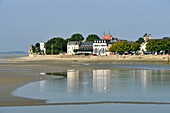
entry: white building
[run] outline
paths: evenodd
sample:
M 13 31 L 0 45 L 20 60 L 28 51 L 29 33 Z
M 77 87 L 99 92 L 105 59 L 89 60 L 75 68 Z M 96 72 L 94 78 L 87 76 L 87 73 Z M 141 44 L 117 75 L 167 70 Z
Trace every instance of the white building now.
M 144 42 L 143 44 L 142 42 L 140 49 L 142 52 L 146 52 L 147 51 L 146 46 L 148 42 Z
M 67 44 L 67 54 L 75 54 L 74 50 L 77 49 L 79 49 L 80 43 L 77 41 L 69 41 Z
M 40 54 L 46 54 L 45 42 L 44 44 L 44 42 L 40 42 Z
M 144 40 L 145 41 L 141 44 L 140 51 L 143 55 L 146 51 L 147 52 L 146 46 L 148 42 L 148 41 L 152 39 L 152 35 L 150 34 L 146 34 L 148 33 L 144 34 L 143 38 Z
M 100 55 L 106 55 L 107 44 L 105 40 L 95 40 L 93 43 L 93 54 Z
M 152 39 L 152 35 L 150 34 L 146 34 L 148 33 L 144 34 L 143 38 L 145 42 L 147 42 Z
M 28 51 L 29 55 L 29 57 L 33 57 L 34 50 L 32 49 L 34 48 L 33 44 L 31 44 Z

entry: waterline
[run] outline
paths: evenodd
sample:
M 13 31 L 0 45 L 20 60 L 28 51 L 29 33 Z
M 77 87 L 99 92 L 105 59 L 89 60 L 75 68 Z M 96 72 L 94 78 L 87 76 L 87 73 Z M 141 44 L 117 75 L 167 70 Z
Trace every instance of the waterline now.
M 77 106 L 82 105 L 96 105 L 111 104 L 120 104 L 124 105 L 122 104 L 132 105 L 130 104 L 135 105 L 170 105 L 170 102 L 142 102 L 138 101 L 140 102 L 132 101 L 100 101 L 96 102 L 71 102 L 55 103 L 42 103 L 34 104 L 36 103 L 28 104 L 24 103 L 20 104 L 0 104 L 0 107 L 10 107 L 14 106 L 12 107 L 19 106 L 55 106 L 53 105 L 58 106 L 59 106 L 66 105 L 64 106 L 75 105 Z

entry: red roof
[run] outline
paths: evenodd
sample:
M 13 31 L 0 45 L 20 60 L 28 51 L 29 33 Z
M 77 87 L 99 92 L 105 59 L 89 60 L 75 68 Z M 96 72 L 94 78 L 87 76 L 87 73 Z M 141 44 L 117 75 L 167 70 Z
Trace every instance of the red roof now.
M 103 40 L 111 40 L 112 38 L 112 37 L 109 33 L 108 35 L 104 35 L 103 38 Z

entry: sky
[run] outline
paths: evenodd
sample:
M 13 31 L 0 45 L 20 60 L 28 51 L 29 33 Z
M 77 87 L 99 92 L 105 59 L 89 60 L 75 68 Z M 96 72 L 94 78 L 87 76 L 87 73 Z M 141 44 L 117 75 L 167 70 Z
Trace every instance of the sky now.
M 110 32 L 113 36 L 122 39 L 130 40 L 134 41 L 145 34 L 145 33 L 152 34 L 153 38 L 161 38 L 166 36 L 170 37 L 170 0 L 0 0 L 0 51 L 27 51 L 30 44 L 34 44 L 41 41 L 46 41 L 53 37 L 70 38 L 72 34 L 76 33 L 80 33 L 86 38 L 90 34 L 96 34 L 100 37 L 102 37 L 104 32 L 106 33 Z

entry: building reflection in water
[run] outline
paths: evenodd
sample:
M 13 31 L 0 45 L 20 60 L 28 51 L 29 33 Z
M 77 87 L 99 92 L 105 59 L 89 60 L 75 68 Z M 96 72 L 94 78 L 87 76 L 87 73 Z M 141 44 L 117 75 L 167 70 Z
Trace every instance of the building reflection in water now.
M 158 83 L 165 82 L 166 80 L 165 72 L 161 71 L 147 70 L 124 70 L 122 71 L 118 70 L 98 69 L 94 69 L 92 70 L 88 70 L 84 71 L 78 70 L 67 70 L 67 92 L 76 93 L 81 93 L 81 94 L 85 92 L 102 93 L 107 93 L 110 91 L 114 90 L 114 91 L 118 90 L 127 91 L 127 89 L 134 91 L 135 88 L 141 89 L 140 92 L 145 94 L 149 91 L 154 88 L 154 86 L 158 84 Z
M 91 73 L 84 78 L 82 74 L 81 76 L 83 77 L 80 77 L 79 73 L 80 74 L 79 70 L 67 70 L 67 92 L 76 93 L 74 92 L 79 92 L 79 90 L 83 91 L 86 90 L 90 90 L 87 87 L 89 87 L 89 85 L 92 89 L 93 93 L 107 93 L 108 91 L 111 72 L 110 70 L 94 70 L 90 71 Z M 86 87 L 84 86 L 88 86 Z M 81 90 L 80 88 L 81 86 Z M 91 79 L 88 79 L 89 78 Z
M 79 89 L 79 70 L 67 70 L 67 92 L 71 92 L 74 93 L 78 91 Z
M 40 81 L 40 88 L 39 88 L 41 92 L 44 92 L 45 90 L 46 81 L 45 80 L 41 80 L 43 81 Z
M 141 71 L 140 77 L 141 75 L 141 84 L 143 88 L 145 94 L 146 93 L 147 83 L 147 76 L 149 76 L 148 70 L 141 70 L 140 73 Z
M 111 73 L 110 70 L 93 70 L 93 92 L 96 93 L 107 93 L 109 86 L 109 82 Z

